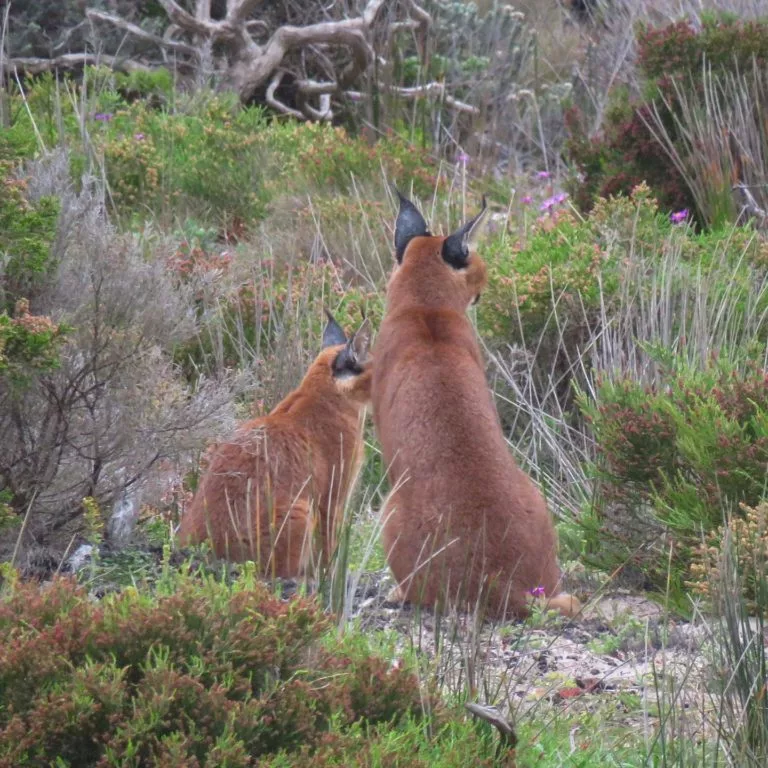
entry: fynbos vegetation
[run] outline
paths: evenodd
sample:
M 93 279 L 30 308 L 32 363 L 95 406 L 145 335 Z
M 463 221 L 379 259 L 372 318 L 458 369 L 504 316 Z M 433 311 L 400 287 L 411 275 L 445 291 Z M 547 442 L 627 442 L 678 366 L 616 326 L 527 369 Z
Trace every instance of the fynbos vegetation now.
M 14 0 L 0 19 L 0 766 L 332 766 L 764 766 L 768 754 L 764 625 L 768 592 L 768 267 L 765 122 L 768 15 L 751 0 L 630 0 L 486 2 L 360 0 L 346 4 L 193 0 L 61 2 L 54 9 Z M 473 213 L 484 196 L 486 233 L 476 243 Z M 507 601 L 493 585 L 499 575 L 514 587 Z

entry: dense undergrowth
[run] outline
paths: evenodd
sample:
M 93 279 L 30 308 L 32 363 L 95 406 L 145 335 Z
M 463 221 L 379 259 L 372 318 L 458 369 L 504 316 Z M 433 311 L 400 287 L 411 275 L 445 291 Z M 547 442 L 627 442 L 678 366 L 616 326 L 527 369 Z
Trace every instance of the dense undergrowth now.
M 676 693 L 655 703 L 653 735 L 603 729 L 599 714 L 581 711 L 577 737 L 566 710 L 539 710 L 520 718 L 518 765 L 721 765 L 760 765 L 766 753 L 765 657 L 748 614 L 765 615 L 768 288 L 761 192 L 743 193 L 762 184 L 762 129 L 745 110 L 745 92 L 762 99 L 766 24 L 711 17 L 702 23 L 638 30 L 640 89 L 624 88 L 596 135 L 573 122 L 570 160 L 580 171 L 565 194 L 551 164 L 489 179 L 473 156 L 447 163 L 429 148 L 426 116 L 383 134 L 281 120 L 206 89 L 176 93 L 167 71 L 127 79 L 102 69 L 87 70 L 82 81 L 45 76 L 3 90 L 0 172 L 0 555 L 26 574 L 52 571 L 84 540 L 97 552 L 78 578 L 88 589 L 61 578 L 41 590 L 6 567 L 0 600 L 0 765 L 296 765 L 495 765 L 512 760 L 489 725 L 465 719 L 455 708 L 467 698 L 494 690 L 462 647 L 466 673 L 445 704 L 444 648 L 432 667 L 416 654 L 401 665 L 401 649 L 362 637 L 350 620 L 351 596 L 367 572 L 384 568 L 376 515 L 387 488 L 372 426 L 359 489 L 349 506 L 347 548 L 335 573 L 316 575 L 320 600 L 276 597 L 246 571 L 235 578 L 190 573 L 136 550 L 119 553 L 118 510 L 129 507 L 150 547 L 173 548 L 171 530 L 194 489 L 200 453 L 240 417 L 265 412 L 295 384 L 319 345 L 324 306 L 348 329 L 365 313 L 377 328 L 390 264 L 395 183 L 413 195 L 435 231 L 446 231 L 473 211 L 486 192 L 494 214 L 482 251 L 490 283 L 472 316 L 488 355 L 488 371 L 511 450 L 543 489 L 557 518 L 565 564 L 581 563 L 618 583 L 643 587 L 669 609 L 690 617 L 713 616 L 715 670 L 708 681 L 721 698 L 719 734 L 695 744 L 674 731 Z M 437 77 L 452 50 L 473 48 L 461 34 L 430 63 Z M 539 56 L 532 42 L 520 58 Z

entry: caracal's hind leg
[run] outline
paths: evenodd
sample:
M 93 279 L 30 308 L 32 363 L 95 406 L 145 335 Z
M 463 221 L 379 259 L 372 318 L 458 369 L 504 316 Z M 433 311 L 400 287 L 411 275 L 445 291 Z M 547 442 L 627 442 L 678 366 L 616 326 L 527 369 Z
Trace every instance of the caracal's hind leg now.
M 260 533 L 261 569 L 267 577 L 273 576 L 288 579 L 301 578 L 306 574 L 314 558 L 315 543 L 314 516 L 309 501 L 305 499 L 298 499 L 291 504 L 286 514 L 276 515 L 270 520 L 261 520 Z
M 406 592 L 399 580 L 408 574 L 403 572 L 402 564 L 403 558 L 403 548 L 401 524 L 401 518 L 399 514 L 397 490 L 393 489 L 383 502 L 380 514 L 381 524 L 381 539 L 387 561 L 396 582 L 395 586 L 391 588 L 386 597 L 387 603 L 401 604 L 406 601 Z

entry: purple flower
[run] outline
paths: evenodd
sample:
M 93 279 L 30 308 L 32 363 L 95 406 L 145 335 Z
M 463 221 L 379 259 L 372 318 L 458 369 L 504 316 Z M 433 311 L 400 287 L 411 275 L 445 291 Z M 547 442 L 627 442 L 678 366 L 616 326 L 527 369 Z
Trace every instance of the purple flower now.
M 550 197 L 545 199 L 540 206 L 540 211 L 550 211 L 556 204 L 556 197 Z
M 537 172 L 536 177 L 541 180 L 545 180 L 550 178 L 550 174 L 548 171 L 545 170 Z
M 135 134 L 134 135 L 134 139 L 138 141 L 140 141 L 144 139 L 145 138 L 145 134 L 140 132 Z
M 541 597 L 545 595 L 545 589 L 543 585 L 540 585 L 536 587 L 529 590 L 528 591 L 529 594 L 535 597 Z
M 540 211 L 549 211 L 556 206 L 561 204 L 568 199 L 568 195 L 565 193 L 560 193 L 544 200 L 540 206 Z
M 462 165 L 465 169 L 470 158 L 466 152 L 462 151 L 457 155 L 457 163 Z
M 111 113 L 100 113 L 102 112 L 94 114 L 94 120 L 102 122 L 107 122 L 111 120 L 113 116 Z
M 683 209 L 676 212 L 671 213 L 670 219 L 673 224 L 680 224 L 684 222 L 688 218 L 689 214 L 689 209 Z
M 527 195 L 523 197 L 521 201 L 524 205 L 528 205 L 532 203 L 532 197 L 529 195 Z

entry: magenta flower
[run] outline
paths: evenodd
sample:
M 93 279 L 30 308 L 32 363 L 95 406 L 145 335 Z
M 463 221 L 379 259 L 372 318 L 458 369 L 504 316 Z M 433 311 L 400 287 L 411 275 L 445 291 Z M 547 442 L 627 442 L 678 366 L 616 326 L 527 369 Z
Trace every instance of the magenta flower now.
M 529 195 L 527 195 L 523 197 L 521 201 L 524 205 L 528 205 L 532 203 L 532 197 Z
M 144 139 L 145 138 L 145 134 L 140 132 L 135 134 L 134 135 L 134 139 L 138 141 L 140 141 Z
M 550 178 L 550 174 L 548 171 L 545 170 L 537 172 L 536 177 L 541 180 L 545 180 Z
M 684 222 L 688 218 L 689 214 L 689 209 L 683 209 L 676 212 L 671 213 L 670 219 L 673 224 L 680 224 Z
M 461 164 L 465 169 L 470 159 L 469 155 L 466 152 L 462 151 L 457 155 L 457 164 Z
M 529 590 L 528 591 L 529 594 L 535 597 L 541 597 L 545 595 L 545 589 L 543 585 L 540 585 L 536 587 Z
M 102 122 L 107 122 L 111 120 L 113 116 L 111 113 L 100 113 L 102 112 L 94 114 L 94 120 Z
M 540 211 L 550 211 L 556 206 L 561 204 L 567 200 L 568 196 L 566 193 L 560 193 L 544 200 L 540 206 Z

